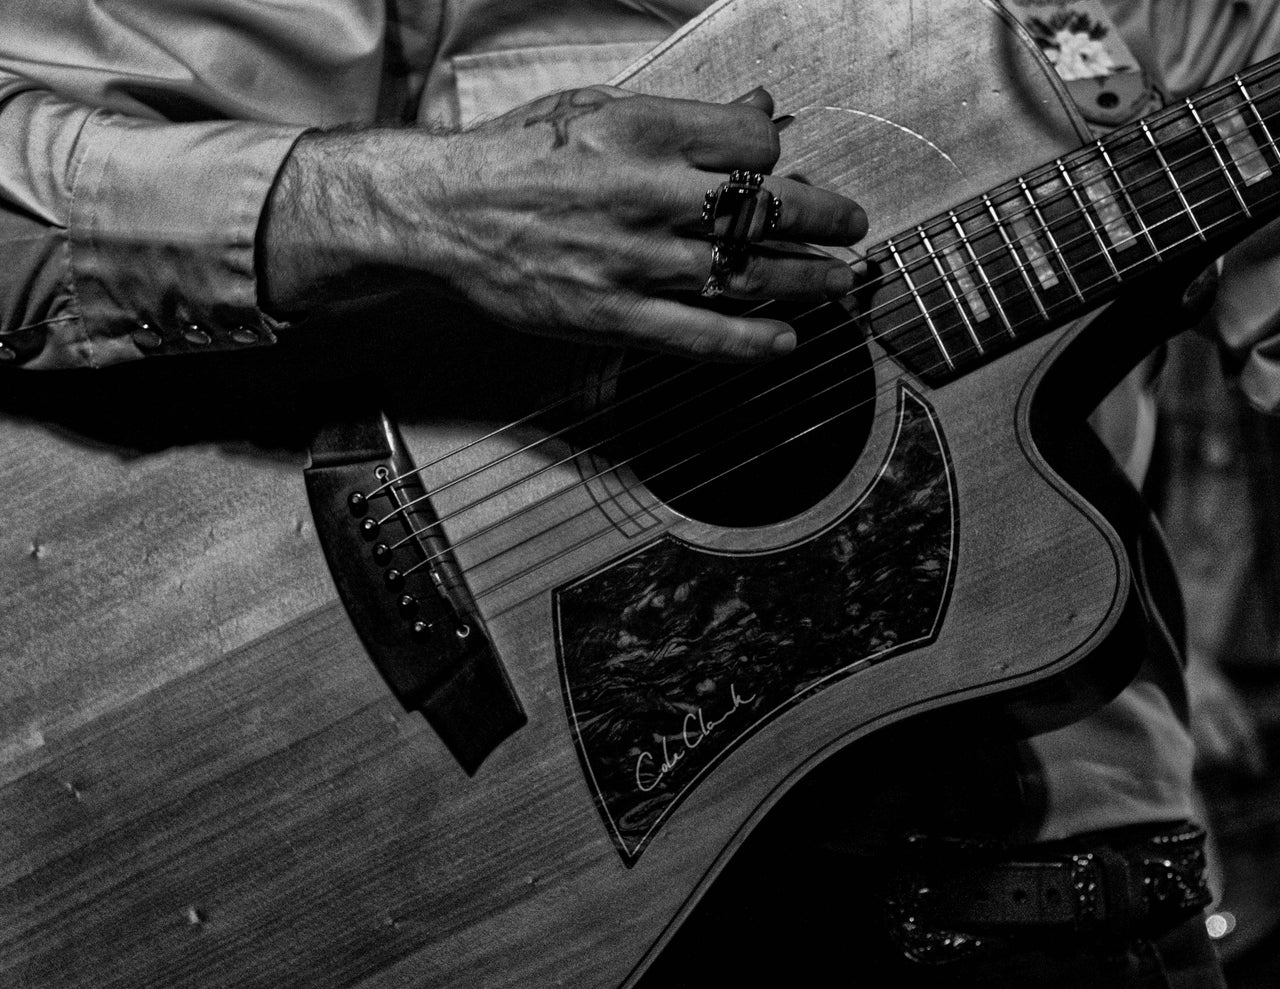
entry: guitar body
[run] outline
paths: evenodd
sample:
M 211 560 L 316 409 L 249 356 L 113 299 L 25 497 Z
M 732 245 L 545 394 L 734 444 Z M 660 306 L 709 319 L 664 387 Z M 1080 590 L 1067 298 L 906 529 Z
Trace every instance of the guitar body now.
M 526 449 L 549 432 L 537 424 L 491 437 L 494 427 L 569 391 L 588 414 L 610 400 L 618 359 L 468 325 L 454 334 L 500 348 L 467 384 L 445 360 L 450 330 L 432 335 L 432 359 L 452 369 L 424 403 L 400 393 L 394 414 L 439 514 L 527 721 L 468 775 L 421 717 L 400 708 L 370 663 L 328 576 L 302 485 L 303 452 L 287 429 L 252 446 L 223 437 L 260 434 L 256 402 L 268 403 L 263 358 L 14 383 L 4 403 L 0 601 L 0 983 L 22 987 L 621 986 L 636 978 L 754 825 L 809 768 L 875 729 L 914 715 L 973 706 L 1024 732 L 1075 717 L 1120 684 L 1103 647 L 1124 625 L 1130 576 L 1119 535 L 1051 466 L 1031 429 L 1058 355 L 1089 345 L 1074 328 L 1060 329 L 940 388 L 917 382 L 874 347 L 859 380 L 867 413 L 833 480 L 786 517 L 731 527 L 668 508 L 611 448 L 585 451 L 570 438 Z M 727 100 L 761 83 L 795 119 L 784 134 L 784 168 L 856 195 L 872 218 L 872 244 L 1081 142 L 1061 93 L 1029 44 L 993 2 L 956 0 L 917 5 L 817 0 L 739 0 L 714 7 L 625 80 L 642 91 Z M 479 483 L 450 481 L 505 456 L 483 482 L 499 494 L 470 510 Z M 142 450 L 116 440 L 134 431 L 159 438 Z M 222 397 L 225 420 L 189 396 Z M 228 376 L 184 391 L 208 367 Z M 805 580 L 820 571 L 839 593 Z

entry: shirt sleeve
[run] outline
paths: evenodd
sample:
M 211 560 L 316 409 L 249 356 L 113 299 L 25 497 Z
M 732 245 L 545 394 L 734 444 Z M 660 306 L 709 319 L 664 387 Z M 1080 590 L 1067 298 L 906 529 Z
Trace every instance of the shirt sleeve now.
M 150 354 L 239 347 L 273 342 L 276 326 L 257 306 L 254 249 L 258 221 L 278 169 L 303 127 L 222 121 L 177 124 L 153 121 L 75 104 L 17 78 L 0 74 L 0 257 L 0 362 L 38 368 L 102 366 Z
M 278 326 L 257 308 L 254 239 L 274 179 L 297 137 L 310 126 L 371 122 L 379 95 L 385 29 L 384 0 L 272 0 L 132 0 L 127 4 L 104 4 L 89 0 L 3 0 L 0 7 L 0 364 L 39 368 L 102 366 L 150 354 L 235 348 L 271 343 Z

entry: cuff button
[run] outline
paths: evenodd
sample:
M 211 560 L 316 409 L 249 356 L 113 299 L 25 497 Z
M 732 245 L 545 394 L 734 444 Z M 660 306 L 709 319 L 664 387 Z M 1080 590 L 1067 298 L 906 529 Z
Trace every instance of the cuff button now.
M 163 342 L 162 336 L 150 323 L 141 322 L 131 331 L 131 339 L 137 346 L 143 349 L 153 349 L 159 347 Z
M 211 343 L 212 338 L 210 334 L 199 326 L 195 324 L 189 324 L 184 327 L 182 335 L 186 341 L 195 346 L 206 346 Z

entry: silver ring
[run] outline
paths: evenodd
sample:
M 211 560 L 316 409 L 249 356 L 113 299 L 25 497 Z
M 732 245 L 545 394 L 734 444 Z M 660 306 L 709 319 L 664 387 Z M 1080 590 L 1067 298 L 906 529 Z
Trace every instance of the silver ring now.
M 730 173 L 728 180 L 704 194 L 701 213 L 701 220 L 707 238 L 725 243 L 734 251 L 744 251 L 749 243 L 761 240 L 776 233 L 780 222 L 781 200 L 763 187 L 764 174 L 745 170 L 735 170 Z M 763 211 L 757 224 L 757 212 Z
M 722 295 L 727 287 L 727 279 L 736 266 L 735 256 L 722 241 L 716 240 L 711 243 L 711 266 L 709 275 L 700 292 L 703 297 L 712 298 Z

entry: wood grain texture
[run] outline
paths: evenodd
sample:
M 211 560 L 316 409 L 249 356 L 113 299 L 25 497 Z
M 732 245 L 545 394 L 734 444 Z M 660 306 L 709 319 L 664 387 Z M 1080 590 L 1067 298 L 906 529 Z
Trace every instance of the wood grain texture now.
M 867 670 L 801 704 L 735 749 L 671 818 L 635 868 L 626 869 L 600 820 L 571 742 L 550 629 L 552 590 L 662 531 L 710 548 L 766 549 L 829 523 L 864 489 L 890 438 L 893 401 L 882 397 L 863 458 L 832 495 L 799 517 L 743 536 L 651 508 L 658 522 L 637 535 L 610 524 L 590 488 L 523 515 L 516 531 L 502 521 L 583 476 L 573 461 L 448 524 L 531 723 L 468 779 L 419 718 L 399 711 L 364 655 L 334 595 L 308 518 L 296 445 L 276 448 L 228 419 L 215 440 L 198 428 L 140 448 L 128 436 L 142 425 L 205 418 L 209 411 L 181 389 L 143 402 L 106 383 L 71 434 L 25 418 L 29 407 L 6 400 L 0 443 L 0 614 L 0 984 L 32 989 L 196 987 L 620 986 L 634 976 L 748 830 L 806 769 L 881 723 L 1062 671 L 1112 626 L 1127 578 L 1117 544 L 1090 509 L 1070 503 L 1027 439 L 1027 381 L 1068 336 L 1064 330 L 928 396 L 951 448 L 964 531 L 949 618 L 932 646 Z M 725 100 L 764 82 L 795 122 L 785 135 L 786 167 L 853 193 L 872 214 L 874 242 L 1077 143 L 1052 85 L 994 7 L 979 0 L 902 4 L 816 0 L 732 0 L 714 8 L 626 80 L 641 90 Z M 405 434 L 420 464 L 486 431 L 507 404 L 519 407 L 540 369 L 554 387 L 578 381 L 552 347 L 535 367 L 520 360 L 522 343 L 498 338 L 517 379 L 501 388 L 501 367 L 477 367 L 485 395 L 466 406 L 403 411 Z M 540 434 L 533 430 L 479 444 L 447 465 L 453 472 L 509 452 Z M 526 554 L 547 555 L 538 533 L 558 525 L 553 545 L 579 546 L 534 571 L 504 547 L 527 539 Z M 555 445 L 510 459 L 496 484 L 543 469 L 568 449 Z M 476 494 L 463 483 L 439 498 L 442 517 Z M 33 403 L 38 420 L 65 421 L 64 410 L 46 398 Z M 100 418 L 122 419 L 104 446 Z

